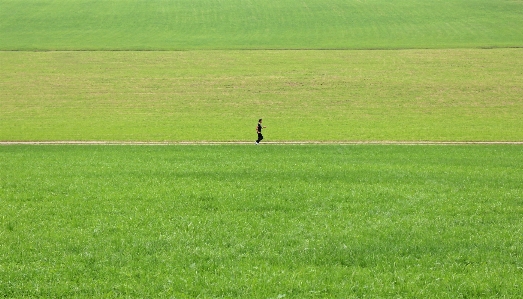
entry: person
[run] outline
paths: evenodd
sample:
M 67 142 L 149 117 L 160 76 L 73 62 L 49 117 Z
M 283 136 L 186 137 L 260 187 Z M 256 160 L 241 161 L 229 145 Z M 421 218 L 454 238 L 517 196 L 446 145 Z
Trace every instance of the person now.
M 256 143 L 257 146 L 263 138 L 262 131 L 263 128 L 267 128 L 264 126 L 262 126 L 262 119 L 259 119 L 258 124 L 256 128 L 257 133 L 258 137 L 258 138 L 255 143 Z

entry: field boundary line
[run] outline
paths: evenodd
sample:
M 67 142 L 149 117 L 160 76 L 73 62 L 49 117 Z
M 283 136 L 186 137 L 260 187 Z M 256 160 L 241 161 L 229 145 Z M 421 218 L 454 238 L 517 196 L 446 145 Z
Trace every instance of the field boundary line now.
M 273 145 L 504 145 L 523 145 L 523 141 L 267 141 L 260 144 Z M 0 145 L 254 145 L 254 142 L 240 141 L 168 141 L 164 142 L 130 141 L 0 141 Z

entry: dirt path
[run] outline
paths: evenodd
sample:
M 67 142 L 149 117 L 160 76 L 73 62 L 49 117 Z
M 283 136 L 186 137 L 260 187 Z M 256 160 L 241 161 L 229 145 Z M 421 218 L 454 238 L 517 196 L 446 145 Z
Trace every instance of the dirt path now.
M 326 141 L 281 141 L 277 142 L 262 142 L 262 144 L 271 145 L 363 145 L 367 144 L 386 145 L 469 145 L 474 144 L 478 145 L 483 144 L 483 145 L 506 144 L 523 145 L 523 141 L 348 141 L 344 142 Z M 213 141 L 190 141 L 168 142 L 150 142 L 128 141 L 0 141 L 0 145 L 226 145 L 230 144 L 245 145 L 254 145 L 254 142 L 234 141 L 217 142 Z

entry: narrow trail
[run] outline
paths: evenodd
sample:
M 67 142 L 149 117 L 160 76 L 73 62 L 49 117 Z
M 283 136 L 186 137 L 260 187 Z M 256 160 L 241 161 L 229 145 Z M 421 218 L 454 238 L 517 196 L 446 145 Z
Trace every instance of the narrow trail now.
M 267 142 L 263 142 L 259 145 L 497 145 L 506 144 L 519 145 L 523 145 L 523 141 L 342 141 L 338 142 L 334 141 L 275 141 L 273 142 L 269 141 Z M 255 145 L 254 142 L 240 141 L 188 141 L 166 142 L 152 142 L 130 141 L 0 141 L 0 145 Z

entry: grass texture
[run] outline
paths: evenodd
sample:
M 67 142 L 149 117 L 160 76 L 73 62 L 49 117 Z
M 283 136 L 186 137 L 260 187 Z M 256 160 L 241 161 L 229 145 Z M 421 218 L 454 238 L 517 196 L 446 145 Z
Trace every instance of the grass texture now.
M 375 49 L 523 47 L 523 2 L 516 0 L 434 0 L 430 1 L 408 0 L 279 0 L 179 0 L 175 1 L 159 0 L 2 0 L 0 4 L 0 50 L 172 50 L 207 49 Z
M 352 141 L 356 140 L 443 141 L 523 141 L 523 135 L 523 49 L 466 50 L 342 51 L 201 51 L 165 52 L 2 52 L 0 56 L 0 129 L 0 141 L 92 140 L 153 141 L 255 141 L 255 128 L 258 118 L 265 118 L 267 141 Z
M 515 298 L 523 296 L 522 245 L 523 170 L 522 147 L 509 145 L 467 146 L 387 146 L 380 145 L 263 146 L 4 146 L 0 149 L 0 297 L 69 297 L 284 298 L 399 298 Z

